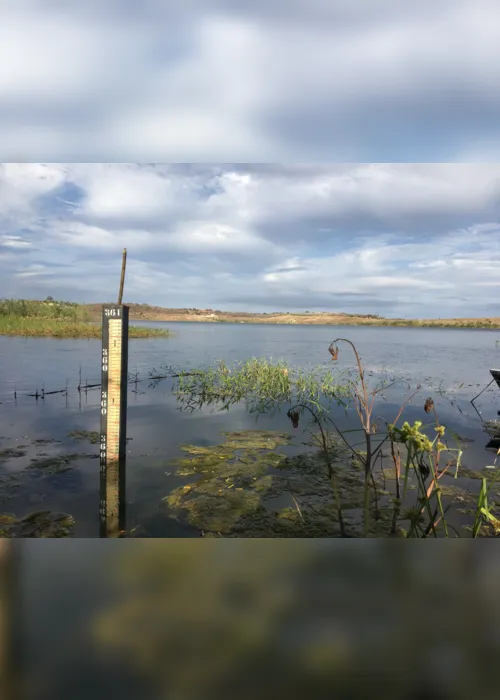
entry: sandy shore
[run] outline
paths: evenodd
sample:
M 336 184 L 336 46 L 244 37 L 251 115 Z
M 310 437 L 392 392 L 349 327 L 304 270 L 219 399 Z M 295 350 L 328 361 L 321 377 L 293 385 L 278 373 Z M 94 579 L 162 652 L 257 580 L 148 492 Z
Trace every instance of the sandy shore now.
M 179 309 L 169 309 L 161 307 L 134 304 L 130 304 L 130 320 L 174 322 L 250 323 L 282 324 L 291 325 L 297 324 L 304 325 L 355 325 L 421 327 L 487 328 L 500 328 L 500 317 L 433 319 L 390 319 L 365 315 L 355 315 L 339 313 L 270 313 L 226 312 L 217 310 Z M 97 304 L 87 305 L 93 317 L 99 318 L 101 306 Z

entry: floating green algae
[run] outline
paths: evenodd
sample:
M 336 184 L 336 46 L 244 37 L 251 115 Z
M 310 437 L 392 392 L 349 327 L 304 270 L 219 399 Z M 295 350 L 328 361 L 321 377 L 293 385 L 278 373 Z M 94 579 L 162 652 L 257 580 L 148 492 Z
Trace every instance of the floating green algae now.
M 7 448 L 0 451 L 0 461 L 11 459 L 15 459 L 23 457 L 26 455 L 26 450 L 17 448 Z
M 172 511 L 184 516 L 189 524 L 203 531 L 230 534 L 240 518 L 255 513 L 261 507 L 261 495 L 268 493 L 272 488 L 272 477 L 266 475 L 270 468 L 278 469 L 285 460 L 285 455 L 270 451 L 290 442 L 292 436 L 272 431 L 247 431 L 241 432 L 224 433 L 225 442 L 211 447 L 188 445 L 181 446 L 181 450 L 190 456 L 169 462 L 169 468 L 176 471 L 178 476 L 199 476 L 195 483 L 175 489 L 164 501 Z
M 258 494 L 240 489 L 231 490 L 225 489 L 215 480 L 205 480 L 193 487 L 187 486 L 174 490 L 167 498 L 168 505 L 173 509 L 181 508 L 190 524 L 200 529 L 225 534 L 229 534 L 241 516 L 255 512 L 260 504 L 260 499 Z
M 78 453 L 55 455 L 40 454 L 32 459 L 19 470 L 14 472 L 10 472 L 0 471 L 0 503 L 19 496 L 20 492 L 25 488 L 29 489 L 33 482 L 46 478 L 61 475 L 73 470 L 78 470 L 79 466 L 74 463 L 80 460 L 95 459 L 99 456 L 97 455 Z
M 301 508 L 301 513 L 294 507 L 287 507 L 271 512 L 264 508 L 259 509 L 252 518 L 246 517 L 241 518 L 231 534 L 234 537 L 255 538 L 253 537 L 308 538 L 337 537 L 341 534 L 333 506 L 326 504 L 309 510 L 305 513 Z
M 478 498 L 465 489 L 453 484 L 447 483 L 444 484 L 440 484 L 440 490 L 442 495 L 446 496 L 458 501 L 466 503 L 475 504 Z
M 56 513 L 49 511 L 38 511 L 21 518 L 17 518 L 12 514 L 0 514 L 0 537 L 43 538 L 57 538 L 70 536 L 74 524 L 74 520 L 72 516 L 66 514 Z
M 289 434 L 272 431 L 266 431 L 250 430 L 248 431 L 231 432 L 223 433 L 225 436 L 225 445 L 230 448 L 239 449 L 243 449 L 247 448 L 253 450 L 258 449 L 273 450 L 280 446 L 286 445 L 290 442 L 291 438 Z
M 278 468 L 285 459 L 284 455 L 259 453 L 255 451 L 245 450 L 239 454 L 235 454 L 234 449 L 231 453 L 220 454 L 216 450 L 212 456 L 203 454 L 191 459 L 181 459 L 171 463 L 170 467 L 176 467 L 178 476 L 202 475 L 208 478 L 216 477 L 224 479 L 229 478 L 242 479 L 246 481 L 250 478 L 255 478 L 265 473 L 268 468 L 273 467 Z
M 291 435 L 272 431 L 244 431 L 224 434 L 225 442 L 211 447 L 184 445 L 181 449 L 190 456 L 175 460 L 168 465 L 179 476 L 198 477 L 196 481 L 177 488 L 163 500 L 171 511 L 207 536 L 268 537 L 326 537 L 340 535 L 336 509 L 333 505 L 333 492 L 325 458 L 319 453 L 309 453 L 292 456 L 274 450 L 290 444 Z M 363 472 L 349 463 L 342 476 L 340 489 L 344 510 L 360 508 L 363 497 Z M 284 499 L 291 505 L 276 504 Z
M 308 451 L 291 457 L 278 449 L 291 443 L 289 435 L 270 431 L 248 431 L 224 434 L 224 441 L 212 447 L 185 445 L 181 448 L 186 456 L 169 463 L 170 469 L 190 482 L 175 489 L 163 501 L 175 517 L 200 530 L 204 536 L 243 537 L 339 537 L 340 531 L 334 492 L 325 455 L 320 451 Z M 363 463 L 338 444 L 332 443 L 330 453 L 338 486 L 344 522 L 350 537 L 363 536 L 362 528 L 365 479 Z M 388 537 L 393 527 L 396 472 L 391 455 L 386 453 L 384 467 L 374 470 L 369 486 L 370 512 L 370 537 Z M 442 496 L 457 505 L 470 506 L 476 497 L 449 477 L 439 483 Z M 401 526 L 409 518 L 408 507 L 399 514 L 395 536 L 407 536 Z M 410 471 L 408 487 L 412 502 L 416 497 L 415 475 Z M 466 469 L 461 469 L 458 476 L 469 476 Z
M 72 467 L 72 463 L 80 459 L 87 459 L 93 456 L 92 455 L 84 454 L 64 454 L 62 455 L 56 455 L 39 457 L 32 459 L 28 468 L 30 472 L 36 471 L 47 475 L 60 474 L 69 471 Z
M 383 470 L 382 474 L 382 478 L 384 478 L 387 480 L 393 481 L 397 479 L 397 472 L 395 467 L 384 467 Z
M 14 497 L 16 491 L 15 490 L 21 486 L 22 482 L 18 474 L 0 474 L 0 503 L 1 503 Z
M 97 444 L 100 439 L 100 433 L 96 431 L 76 430 L 68 433 L 68 437 L 71 437 L 77 440 L 85 440 L 93 444 Z
M 481 480 L 484 478 L 491 480 L 495 479 L 497 476 L 497 470 L 500 469 L 500 466 L 495 469 L 489 469 L 485 468 L 483 469 L 473 470 L 461 465 L 458 472 L 458 476 L 469 479 L 477 480 Z

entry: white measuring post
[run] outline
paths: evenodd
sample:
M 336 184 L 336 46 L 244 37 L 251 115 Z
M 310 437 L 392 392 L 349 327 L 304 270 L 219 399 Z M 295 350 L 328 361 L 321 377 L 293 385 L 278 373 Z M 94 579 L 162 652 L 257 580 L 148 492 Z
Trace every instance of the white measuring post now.
M 100 536 L 106 538 L 119 536 L 125 529 L 126 442 L 127 399 L 128 377 L 128 347 L 129 307 L 121 304 L 103 305 L 102 316 L 101 392 L 100 469 Z

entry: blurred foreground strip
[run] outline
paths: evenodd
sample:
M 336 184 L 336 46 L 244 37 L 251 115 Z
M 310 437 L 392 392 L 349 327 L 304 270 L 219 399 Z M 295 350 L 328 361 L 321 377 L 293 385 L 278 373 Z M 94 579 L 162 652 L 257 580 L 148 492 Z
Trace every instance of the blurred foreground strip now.
M 159 698 L 207 699 L 316 697 L 405 699 L 430 698 L 466 698 L 489 693 L 500 685 L 500 673 L 494 659 L 500 654 L 498 565 L 493 562 L 488 548 L 464 543 L 437 543 L 432 549 L 425 543 L 403 549 L 397 542 L 351 541 L 343 544 L 336 541 L 224 542 L 214 540 L 209 543 L 144 542 L 132 549 L 123 549 L 112 565 L 113 575 L 119 579 L 120 598 L 94 621 L 93 632 L 102 657 L 132 666 L 157 689 Z
M 308 698 L 352 700 L 463 700 L 482 697 L 496 698 L 500 684 L 500 586 L 500 562 L 492 540 L 401 542 L 397 540 L 156 540 L 46 540 L 23 542 L 23 614 L 24 666 L 32 692 L 28 700 L 106 700 L 110 698 L 156 700 L 286 700 Z
M 8 539 L 0 539 L 0 699 L 5 700 L 19 700 L 18 679 L 16 675 L 14 652 L 15 603 L 18 581 L 17 582 L 18 543 Z

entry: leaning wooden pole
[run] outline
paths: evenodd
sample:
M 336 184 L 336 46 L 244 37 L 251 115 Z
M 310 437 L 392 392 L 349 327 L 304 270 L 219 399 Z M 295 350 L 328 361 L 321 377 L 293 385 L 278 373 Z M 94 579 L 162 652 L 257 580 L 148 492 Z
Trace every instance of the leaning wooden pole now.
M 118 299 L 118 305 L 122 305 L 124 286 L 125 278 L 126 264 L 127 256 L 127 252 L 126 247 L 123 252 L 122 262 L 122 266 L 120 284 Z
M 126 261 L 126 251 L 124 249 L 118 303 L 103 305 L 102 314 L 101 394 L 100 467 L 100 537 L 107 538 L 121 536 L 125 529 L 126 479 L 126 435 L 128 371 L 129 307 L 122 304 Z

